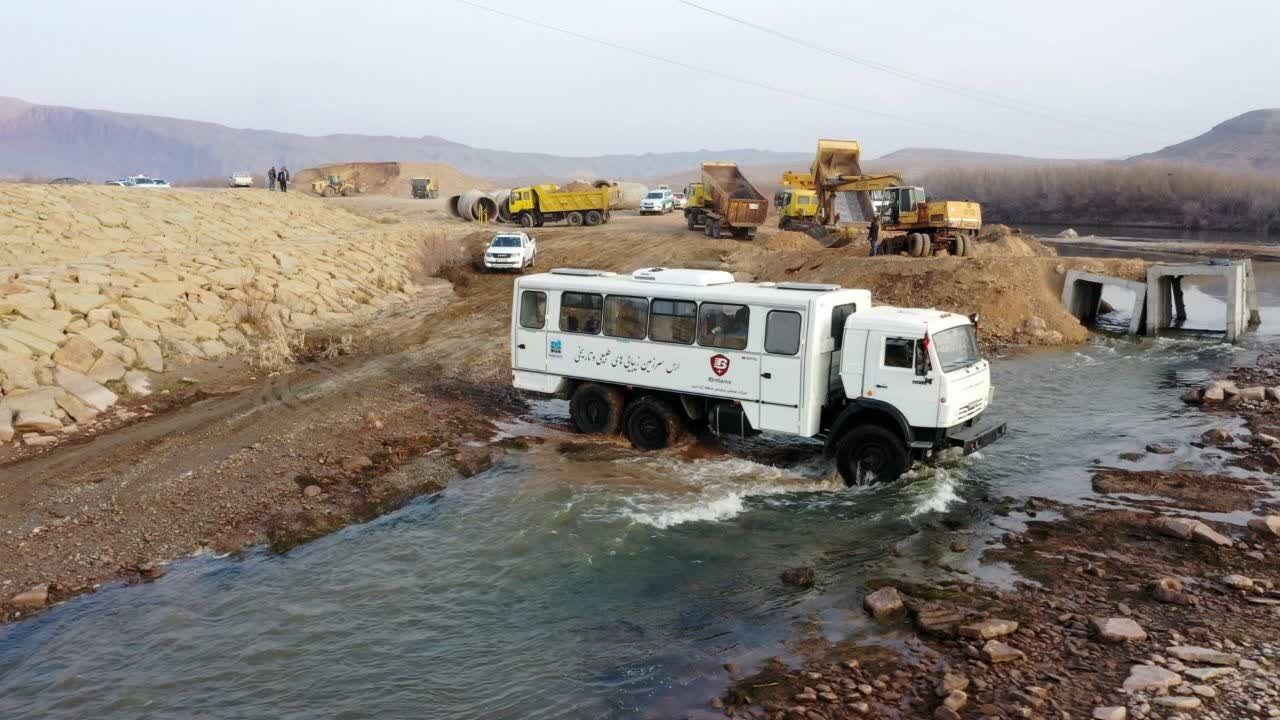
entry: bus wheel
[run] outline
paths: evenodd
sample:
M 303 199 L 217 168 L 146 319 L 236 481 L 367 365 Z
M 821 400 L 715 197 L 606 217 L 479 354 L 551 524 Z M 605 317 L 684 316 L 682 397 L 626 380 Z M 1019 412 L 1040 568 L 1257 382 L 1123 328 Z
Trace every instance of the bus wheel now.
M 644 396 L 631 403 L 627 408 L 625 420 L 626 435 L 634 447 L 643 450 L 657 450 L 665 448 L 675 443 L 683 429 L 682 419 L 668 403 L 651 396 Z
M 570 419 L 577 430 L 583 433 L 616 434 L 621 429 L 624 403 L 623 394 L 618 389 L 594 383 L 585 383 L 577 387 L 570 400 Z
M 908 469 L 910 460 L 902 441 L 887 429 L 873 425 L 864 425 L 851 430 L 838 441 L 835 454 L 837 468 L 848 487 L 859 486 L 895 480 Z

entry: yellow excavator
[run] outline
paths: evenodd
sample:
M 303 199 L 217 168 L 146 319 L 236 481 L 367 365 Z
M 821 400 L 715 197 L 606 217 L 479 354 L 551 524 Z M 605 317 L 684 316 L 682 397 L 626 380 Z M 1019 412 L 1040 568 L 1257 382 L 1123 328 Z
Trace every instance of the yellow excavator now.
M 806 232 L 829 248 L 842 248 L 865 232 L 869 232 L 873 254 L 898 254 L 904 252 L 914 257 L 928 256 L 945 249 L 951 255 L 967 256 L 970 242 L 981 228 L 981 209 L 978 203 L 963 201 L 929 201 L 923 187 L 905 185 L 897 174 L 862 174 L 860 145 L 857 141 L 821 139 L 809 173 L 783 172 L 782 189 L 775 197 L 775 205 L 779 206 L 780 227 Z M 862 218 L 842 218 L 835 207 L 839 193 L 852 193 Z

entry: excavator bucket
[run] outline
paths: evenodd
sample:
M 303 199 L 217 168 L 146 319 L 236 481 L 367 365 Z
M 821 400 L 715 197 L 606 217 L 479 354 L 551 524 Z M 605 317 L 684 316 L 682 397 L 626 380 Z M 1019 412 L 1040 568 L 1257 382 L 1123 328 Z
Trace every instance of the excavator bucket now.
M 805 230 L 806 234 L 818 241 L 826 248 L 831 249 L 837 249 L 845 247 L 852 241 L 852 236 L 846 233 L 838 232 L 832 232 L 831 228 L 821 225 L 811 224 Z

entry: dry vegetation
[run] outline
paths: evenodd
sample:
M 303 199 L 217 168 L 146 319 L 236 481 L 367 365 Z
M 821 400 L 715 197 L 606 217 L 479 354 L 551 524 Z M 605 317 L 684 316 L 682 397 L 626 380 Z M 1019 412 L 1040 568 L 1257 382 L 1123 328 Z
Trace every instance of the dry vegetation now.
M 468 266 L 479 267 L 477 263 L 481 261 L 469 247 L 464 239 L 449 237 L 447 233 L 439 229 L 433 229 L 422 232 L 414 244 L 410 261 L 410 269 L 413 280 L 419 282 L 429 278 L 443 278 L 458 287 L 464 287 L 470 283 L 471 277 L 466 271 Z
M 1280 178 L 1244 173 L 1225 173 L 1196 167 L 1151 163 L 1137 164 L 1097 163 L 1052 167 L 1024 167 L 935 170 L 919 179 L 933 197 L 981 201 L 985 220 L 992 222 L 1121 225 L 1269 232 L 1280 232 Z

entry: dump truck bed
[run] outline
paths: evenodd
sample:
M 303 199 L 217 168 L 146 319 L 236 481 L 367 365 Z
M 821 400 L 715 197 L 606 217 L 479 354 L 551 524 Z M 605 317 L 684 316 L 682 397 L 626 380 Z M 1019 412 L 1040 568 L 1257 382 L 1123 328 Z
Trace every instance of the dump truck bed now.
M 539 200 L 539 206 L 542 212 L 563 212 L 595 210 L 608 211 L 616 201 L 618 192 L 616 188 L 610 187 L 594 188 L 589 190 L 571 191 L 563 191 L 553 190 L 547 186 L 538 186 L 536 190 Z
M 734 227 L 755 227 L 763 224 L 767 217 L 769 202 L 742 174 L 734 163 L 704 163 L 702 167 L 702 182 L 711 204 L 711 210 L 719 214 L 728 225 Z

